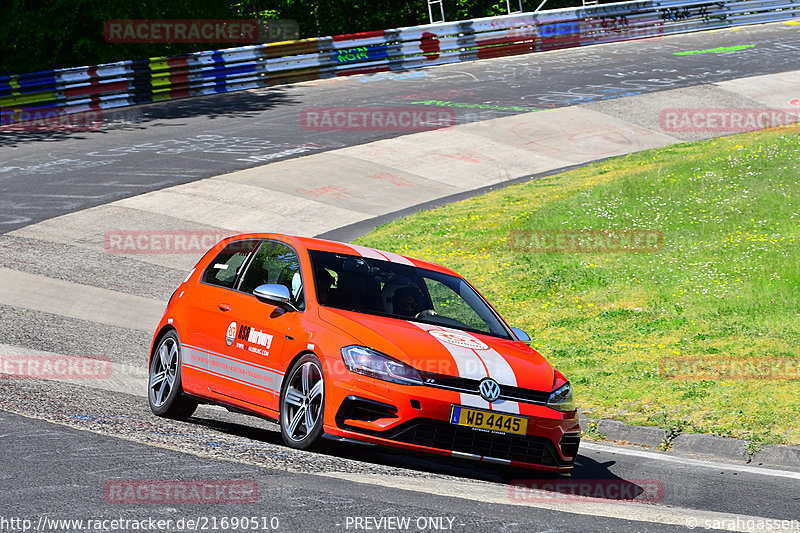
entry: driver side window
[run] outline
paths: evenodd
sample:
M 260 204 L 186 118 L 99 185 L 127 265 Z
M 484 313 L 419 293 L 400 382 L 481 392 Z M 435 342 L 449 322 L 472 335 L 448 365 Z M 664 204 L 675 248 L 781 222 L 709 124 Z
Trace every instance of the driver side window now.
M 304 309 L 303 285 L 300 270 L 300 261 L 295 251 L 290 247 L 282 243 L 271 241 L 265 241 L 256 253 L 239 286 L 239 290 L 251 294 L 254 289 L 263 284 L 277 284 L 285 286 L 289 291 L 292 303 L 299 309 Z

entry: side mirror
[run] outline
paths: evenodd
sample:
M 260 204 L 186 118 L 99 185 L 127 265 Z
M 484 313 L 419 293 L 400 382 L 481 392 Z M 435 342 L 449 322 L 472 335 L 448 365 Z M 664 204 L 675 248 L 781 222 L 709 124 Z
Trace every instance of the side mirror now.
M 530 337 L 526 332 L 519 328 L 513 327 L 512 326 L 512 330 L 519 340 L 524 343 L 528 343 L 532 341 Z
M 253 294 L 261 301 L 282 307 L 286 307 L 293 308 L 290 302 L 290 294 L 289 290 L 286 286 L 277 284 L 264 284 L 257 287 L 253 290 Z

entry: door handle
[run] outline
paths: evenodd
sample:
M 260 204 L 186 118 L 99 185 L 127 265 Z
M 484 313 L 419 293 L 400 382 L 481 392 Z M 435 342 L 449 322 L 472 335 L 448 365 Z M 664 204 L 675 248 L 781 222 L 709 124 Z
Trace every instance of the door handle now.
M 217 305 L 219 309 L 224 312 L 227 312 L 231 310 L 231 306 L 229 304 L 221 303 Z

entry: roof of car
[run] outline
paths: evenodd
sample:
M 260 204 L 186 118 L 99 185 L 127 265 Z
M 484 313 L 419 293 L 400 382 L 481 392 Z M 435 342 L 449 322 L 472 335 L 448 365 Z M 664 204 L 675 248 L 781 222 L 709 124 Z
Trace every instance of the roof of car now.
M 377 249 L 334 241 L 314 238 L 273 233 L 251 233 L 234 236 L 230 239 L 251 238 L 272 239 L 283 241 L 300 248 L 367 257 L 412 265 L 418 267 L 458 276 L 456 272 L 437 264 Z

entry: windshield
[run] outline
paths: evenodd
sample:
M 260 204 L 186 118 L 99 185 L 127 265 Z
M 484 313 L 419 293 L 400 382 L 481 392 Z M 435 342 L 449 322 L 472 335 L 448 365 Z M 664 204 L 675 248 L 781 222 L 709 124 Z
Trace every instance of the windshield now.
M 509 331 L 497 315 L 476 291 L 462 278 L 412 266 L 371 258 L 309 250 L 312 262 L 318 303 L 323 306 L 381 316 L 388 316 L 433 324 L 506 338 L 512 338 Z

